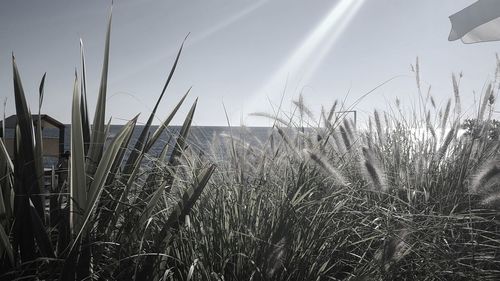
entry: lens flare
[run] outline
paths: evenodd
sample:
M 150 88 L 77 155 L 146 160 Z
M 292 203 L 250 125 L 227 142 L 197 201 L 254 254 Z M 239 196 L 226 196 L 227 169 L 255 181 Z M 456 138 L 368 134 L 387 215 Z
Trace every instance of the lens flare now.
M 283 88 L 283 84 L 287 79 L 289 83 L 294 83 L 297 87 L 299 81 L 305 82 L 312 77 L 324 58 L 329 52 L 350 22 L 362 6 L 364 0 L 342 0 L 337 3 L 325 17 L 296 49 L 286 61 L 263 87 L 253 95 L 246 109 L 252 112 L 258 110 L 266 96 L 272 97 L 280 92 L 280 88 Z

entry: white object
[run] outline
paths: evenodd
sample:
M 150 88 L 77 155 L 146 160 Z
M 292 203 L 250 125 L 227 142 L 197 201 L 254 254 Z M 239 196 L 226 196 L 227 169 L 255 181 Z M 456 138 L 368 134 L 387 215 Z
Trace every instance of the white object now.
M 449 17 L 452 27 L 448 40 L 451 41 L 461 39 L 463 43 L 474 43 L 500 40 L 500 0 L 479 0 L 473 4 L 454 14 Z

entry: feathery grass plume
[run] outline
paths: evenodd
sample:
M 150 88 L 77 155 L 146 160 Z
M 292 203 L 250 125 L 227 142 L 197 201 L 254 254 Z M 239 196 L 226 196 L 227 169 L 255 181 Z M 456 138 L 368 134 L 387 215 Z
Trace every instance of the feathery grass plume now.
M 349 150 L 351 148 L 351 144 L 349 136 L 345 129 L 343 125 L 340 125 L 339 128 L 342 138 L 344 142 L 344 144 L 347 150 Z
M 418 91 L 421 92 L 421 87 L 420 72 L 419 59 L 417 55 L 416 60 L 415 69 L 415 77 Z
M 486 196 L 481 200 L 481 204 L 485 205 L 486 206 L 498 207 L 500 205 L 498 204 L 500 201 L 500 192 L 497 191 L 497 192 L 490 194 Z
M 373 135 L 373 125 L 371 117 L 369 117 L 368 122 L 368 132 L 370 137 L 374 136 Z
M 490 107 L 491 105 L 492 107 L 495 102 L 495 96 L 493 92 L 493 88 L 491 91 L 488 99 Z
M 336 129 L 335 128 L 331 134 L 333 138 L 336 149 L 341 155 L 344 155 L 346 153 L 347 149 L 343 144 L 343 143 L 341 140 L 342 137 L 340 135 L 339 130 Z
M 286 237 L 282 237 L 275 245 L 272 245 L 273 248 L 268 257 L 267 262 L 266 270 L 265 272 L 268 279 L 271 280 L 278 269 L 283 266 L 283 263 L 285 252 Z
M 482 98 L 482 102 L 480 107 L 477 119 L 480 121 L 482 121 L 483 120 L 485 111 L 489 100 L 492 95 L 492 84 L 490 83 L 487 88 L 485 93 Z
M 409 253 L 410 249 L 410 245 L 406 242 L 408 234 L 408 230 L 404 229 L 397 232 L 397 234 L 387 238 L 384 242 L 382 248 L 377 251 L 375 255 L 375 259 L 380 263 L 380 267 L 383 274 L 391 269 L 391 268 L 396 262 L 400 261 L 403 257 Z
M 379 140 L 379 142 L 382 146 L 385 142 L 385 136 L 384 131 L 383 131 L 381 122 L 379 114 L 377 110 L 374 111 L 374 115 L 375 123 Z
M 472 193 L 483 194 L 487 193 L 492 185 L 497 185 L 500 181 L 500 167 L 498 159 L 493 159 L 484 165 L 472 178 L 471 184 L 469 189 Z
M 302 94 L 300 94 L 298 100 L 293 102 L 297 107 L 299 110 L 300 118 L 303 119 L 304 117 L 304 115 L 306 115 L 313 120 L 315 119 L 313 114 L 311 110 L 305 105 Z
M 498 54 L 498 53 L 495 54 L 496 62 L 496 66 L 495 75 L 496 77 L 500 76 L 500 58 Z
M 457 79 L 455 74 L 453 72 L 452 77 L 453 90 L 455 99 L 455 113 L 457 117 L 460 117 L 461 113 L 461 105 L 459 87 L 459 83 Z
M 326 124 L 328 122 L 324 106 L 321 106 L 320 117 L 319 121 L 318 123 L 320 128 L 320 125 L 322 122 Z
M 388 190 L 388 187 L 386 182 L 386 178 L 380 163 L 376 158 L 372 151 L 369 150 L 365 147 L 362 148 L 363 157 L 361 171 L 363 171 L 366 180 L 371 183 L 372 188 L 375 190 L 384 192 Z
M 328 138 L 333 132 L 334 128 L 333 124 L 329 121 L 324 110 L 324 108 L 322 108 L 322 116 L 325 129 L 326 127 L 325 133 L 325 137 Z M 329 139 L 325 139 L 325 143 L 327 140 Z
M 439 163 L 445 155 L 447 150 L 454 138 L 456 134 L 458 124 L 456 122 L 454 125 L 447 134 L 441 146 L 437 152 L 434 160 Z
M 353 124 L 351 119 L 344 118 L 343 122 L 344 126 L 345 129 L 348 135 L 351 140 L 355 140 L 355 135 L 354 130 L 352 124 Z
M 445 132 L 451 106 L 451 99 L 448 99 L 448 101 L 442 118 L 441 123 L 441 139 L 443 139 Z
M 433 97 L 430 93 L 431 89 L 431 86 L 430 85 L 428 91 L 428 95 L 430 98 L 431 106 L 435 109 L 436 109 L 436 105 L 435 101 Z
M 346 180 L 339 171 L 330 164 L 328 160 L 314 152 L 308 149 L 304 149 L 303 152 L 319 166 L 339 184 L 343 186 L 347 186 L 347 182 Z
M 426 124 L 427 128 L 430 132 L 435 141 L 436 140 L 437 140 L 436 132 L 435 131 L 430 119 L 431 119 L 430 111 L 428 111 L 426 117 Z
M 279 134 L 287 145 L 294 153 L 295 155 L 300 156 L 296 149 L 296 146 L 291 142 L 286 134 L 280 127 L 276 127 L 277 130 Z
M 335 100 L 334 103 L 330 109 L 328 116 L 328 122 L 331 123 L 333 117 L 338 103 L 338 100 Z
M 285 126 L 289 126 L 290 122 L 280 117 L 272 115 L 268 113 L 262 112 L 254 112 L 256 113 L 251 113 L 248 115 L 252 116 L 263 117 L 268 118 L 279 123 L 280 123 Z
M 394 141 L 393 144 L 393 151 L 394 151 L 393 155 L 394 171 L 394 175 L 396 179 L 396 182 L 400 180 L 401 177 L 400 176 L 402 169 L 404 169 L 402 165 L 400 164 L 404 162 L 404 161 L 401 156 L 401 143 L 397 141 Z
M 387 113 L 387 112 L 384 111 L 384 119 L 386 127 L 385 129 L 386 135 L 388 135 L 389 129 L 390 129 L 392 125 L 390 121 L 390 119 Z

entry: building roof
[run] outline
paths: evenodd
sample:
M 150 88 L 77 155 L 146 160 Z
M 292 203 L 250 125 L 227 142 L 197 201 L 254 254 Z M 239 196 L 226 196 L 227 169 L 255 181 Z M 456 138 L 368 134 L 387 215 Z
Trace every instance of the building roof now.
M 50 126 L 55 127 L 60 129 L 64 129 L 65 125 L 57 120 L 45 114 L 41 114 L 40 116 L 41 118 L 43 128 L 44 127 Z M 17 116 L 15 115 L 11 115 L 5 119 L 5 127 L 9 129 L 12 129 L 16 127 L 17 121 Z M 38 115 L 36 114 L 32 114 L 32 118 L 34 123 L 38 121 Z M 3 122 L 1 120 L 0 122 L 0 126 L 1 128 Z

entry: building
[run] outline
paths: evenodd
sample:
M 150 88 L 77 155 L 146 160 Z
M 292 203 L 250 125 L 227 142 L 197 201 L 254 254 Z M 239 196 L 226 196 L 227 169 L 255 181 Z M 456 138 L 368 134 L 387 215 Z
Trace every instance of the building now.
M 43 150 L 42 152 L 44 160 L 44 166 L 49 167 L 57 163 L 64 152 L 65 125 L 48 115 L 40 114 L 42 133 Z M 12 115 L 5 119 L 5 132 L 3 132 L 3 122 L 0 120 L 0 135 L 3 139 L 8 152 L 12 158 L 14 154 L 14 138 L 17 122 L 17 115 Z M 38 115 L 32 115 L 34 126 L 38 121 Z

